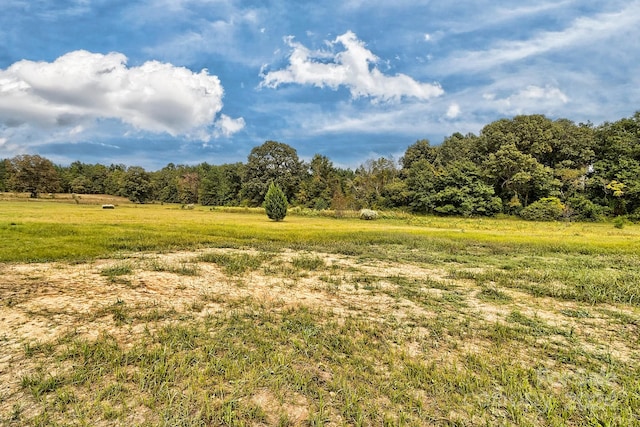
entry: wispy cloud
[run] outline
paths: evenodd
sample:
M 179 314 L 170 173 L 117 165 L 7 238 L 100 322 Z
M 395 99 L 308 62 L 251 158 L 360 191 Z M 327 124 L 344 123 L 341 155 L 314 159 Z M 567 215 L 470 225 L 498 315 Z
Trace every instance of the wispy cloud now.
M 144 52 L 152 58 L 165 58 L 172 62 L 189 63 L 196 61 L 204 55 L 214 55 L 227 62 L 234 62 L 244 66 L 259 67 L 265 60 L 271 50 L 261 43 L 265 38 L 265 22 L 258 9 L 249 7 L 243 8 L 236 7 L 231 1 L 223 0 L 164 0 L 165 8 L 153 2 L 148 6 L 151 10 L 142 10 L 139 6 L 128 11 L 128 19 L 132 25 L 146 27 L 156 27 L 158 22 L 163 22 L 172 29 L 153 39 L 148 40 L 153 43 L 144 48 Z M 148 21 L 150 15 L 155 17 L 152 21 L 141 23 L 138 17 L 142 13 Z
M 380 71 L 375 65 L 379 60 L 353 32 L 349 31 L 328 43 L 330 50 L 318 51 L 313 52 L 300 43 L 295 42 L 291 36 L 285 40 L 292 49 L 288 66 L 284 69 L 266 72 L 263 76 L 262 87 L 276 88 L 281 85 L 291 83 L 336 89 L 341 86 L 348 88 L 353 98 L 368 97 L 375 101 L 397 101 L 403 98 L 413 98 L 421 100 L 425 100 L 442 95 L 444 91 L 438 83 L 422 83 L 404 74 L 389 76 Z M 338 43 L 345 49 L 336 53 L 332 50 Z
M 587 45 L 591 43 L 600 42 L 618 34 L 623 34 L 631 28 L 637 28 L 640 23 L 640 2 L 636 1 L 625 6 L 625 8 L 616 13 L 602 13 L 592 17 L 581 17 L 574 20 L 568 27 L 561 31 L 550 31 L 542 32 L 524 41 L 518 40 L 500 41 L 489 49 L 477 51 L 461 52 L 440 62 L 435 68 L 442 72 L 474 72 L 474 73 L 517 61 L 521 61 L 530 57 L 541 55 L 556 50 Z

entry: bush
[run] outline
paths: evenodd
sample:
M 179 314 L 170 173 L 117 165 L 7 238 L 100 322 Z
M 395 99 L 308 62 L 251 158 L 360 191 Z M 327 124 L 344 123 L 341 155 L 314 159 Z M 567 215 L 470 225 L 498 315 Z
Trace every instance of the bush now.
M 625 217 L 621 216 L 617 216 L 619 217 L 614 218 L 613 223 L 614 223 L 614 227 L 618 229 L 623 229 L 627 221 L 626 221 Z
M 359 218 L 365 220 L 374 220 L 378 218 L 378 214 L 376 211 L 368 209 L 362 209 L 359 214 Z
M 273 183 L 271 183 L 266 194 L 263 206 L 269 218 L 275 221 L 280 221 L 284 219 L 287 213 L 288 203 L 287 198 L 281 188 Z
M 567 199 L 567 207 L 571 210 L 571 218 L 582 221 L 597 221 L 602 219 L 605 215 L 605 207 L 599 205 L 594 203 L 590 200 L 583 196 L 575 196 Z
M 635 210 L 635 211 L 627 216 L 627 219 L 632 222 L 636 223 L 640 223 L 640 207 L 636 209 Z
M 536 221 L 553 221 L 562 218 L 565 210 L 565 207 L 557 197 L 549 197 L 547 198 L 543 198 L 531 204 L 523 209 L 520 213 L 521 217 L 527 220 Z

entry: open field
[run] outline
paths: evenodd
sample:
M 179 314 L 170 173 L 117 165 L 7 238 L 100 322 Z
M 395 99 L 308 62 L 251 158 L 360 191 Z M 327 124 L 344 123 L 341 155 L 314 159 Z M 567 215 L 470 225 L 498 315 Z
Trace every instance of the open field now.
M 253 210 L 183 210 L 178 206 L 124 204 L 108 211 L 91 204 L 0 201 L 0 424 L 5 425 L 121 425 L 125 426 L 282 425 L 502 425 L 525 426 L 640 425 L 640 226 L 617 228 L 609 223 L 531 223 L 508 219 L 461 219 L 403 216 L 375 221 L 293 216 L 278 224 Z

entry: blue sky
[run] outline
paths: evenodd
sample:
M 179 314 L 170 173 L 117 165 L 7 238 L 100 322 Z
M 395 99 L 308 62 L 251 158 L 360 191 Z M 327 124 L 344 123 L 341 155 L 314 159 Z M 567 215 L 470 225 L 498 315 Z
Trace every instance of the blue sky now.
M 272 139 L 295 147 L 300 157 L 308 160 L 316 153 L 327 155 L 337 166 L 356 167 L 368 159 L 382 156 L 399 158 L 411 143 L 426 137 L 435 145 L 454 132 L 477 133 L 490 121 L 519 114 L 539 114 L 597 124 L 630 116 L 640 108 L 640 0 L 467 1 L 423 0 L 353 0 L 297 1 L 263 0 L 2 0 L 0 18 L 0 159 L 22 154 L 40 154 L 61 165 L 77 160 L 90 163 L 138 165 L 154 171 L 171 162 L 178 164 L 244 162 L 252 148 Z

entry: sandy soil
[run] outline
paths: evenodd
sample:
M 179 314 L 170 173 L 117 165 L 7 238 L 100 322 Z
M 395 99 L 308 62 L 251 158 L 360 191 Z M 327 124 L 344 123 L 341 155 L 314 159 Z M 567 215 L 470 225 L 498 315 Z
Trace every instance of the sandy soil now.
M 445 288 L 453 289 L 464 298 L 459 310 L 479 321 L 493 323 L 504 319 L 515 309 L 528 316 L 535 316 L 551 326 L 576 328 L 576 333 L 594 336 L 593 343 L 601 342 L 596 335 L 607 325 L 604 317 L 592 316 L 586 321 L 577 321 L 561 314 L 562 310 L 576 309 L 575 304 L 531 296 L 511 290 L 502 290 L 514 299 L 509 304 L 493 304 L 477 298 L 480 288 L 470 281 L 449 279 L 445 270 L 414 265 L 361 260 L 356 258 L 331 254 L 304 254 L 324 259 L 325 268 L 315 271 L 301 271 L 292 267 L 291 260 L 300 254 L 292 252 L 276 253 L 260 268 L 237 277 L 228 277 L 219 265 L 195 261 L 202 251 L 153 254 L 135 254 L 123 259 L 100 260 L 83 264 L 50 263 L 42 264 L 0 264 L 0 413 L 7 413 L 15 402 L 21 400 L 20 378 L 32 368 L 33 360 L 24 356 L 27 346 L 53 341 L 71 332 L 93 339 L 106 331 L 123 344 L 132 343 L 143 330 L 143 321 L 123 328 L 113 314 L 113 307 L 119 304 L 137 313 L 168 312 L 202 316 L 227 310 L 233 305 L 249 299 L 275 310 L 296 306 L 307 306 L 315 310 L 325 310 L 339 316 L 351 314 L 374 320 L 388 319 L 392 315 L 399 324 L 414 319 L 437 316 L 436 312 L 410 299 L 396 295 L 397 284 L 392 279 L 397 278 L 425 284 L 419 291 L 438 299 Z M 632 352 L 621 343 L 609 342 L 610 350 L 614 356 L 624 359 Z M 109 277 L 104 271 L 118 265 L 129 265 L 132 270 L 130 274 Z M 175 272 L 181 265 L 197 268 L 197 275 L 186 275 Z M 223 251 L 227 253 L 242 252 L 233 250 L 210 249 L 206 252 Z M 466 342 L 469 348 L 483 344 L 478 342 Z M 257 395 L 256 400 L 269 400 L 270 396 Z M 418 347 L 406 349 L 410 352 L 420 352 Z

